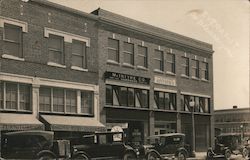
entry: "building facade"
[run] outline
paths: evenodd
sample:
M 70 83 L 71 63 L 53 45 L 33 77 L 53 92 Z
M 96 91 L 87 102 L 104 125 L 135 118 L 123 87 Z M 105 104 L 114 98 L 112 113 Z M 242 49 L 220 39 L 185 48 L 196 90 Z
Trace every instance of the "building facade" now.
M 100 98 L 100 105 L 101 121 L 106 124 L 107 129 L 122 128 L 126 134 L 127 142 L 134 146 L 137 146 L 147 141 L 146 138 L 150 135 L 177 132 L 181 132 L 186 134 L 187 142 L 192 145 L 195 151 L 205 151 L 213 143 L 213 84 L 213 51 L 211 45 L 174 33 L 131 19 L 112 13 L 102 9 L 97 9 L 91 13 L 97 15 L 99 24 L 98 31 L 99 78 Z
M 96 20 L 95 16 L 64 7 L 47 1 L 33 0 L 26 2 L 19 0 L 2 0 L 0 7 L 0 131 L 1 135 L 7 131 L 24 130 L 49 130 L 54 131 L 56 139 L 69 138 L 75 138 L 84 133 L 105 130 L 104 125 L 99 122 L 99 97 L 97 55 L 97 35 Z
M 237 106 L 233 107 L 235 108 L 229 109 L 215 110 L 214 113 L 215 126 L 214 126 L 217 131 L 216 135 L 223 133 L 231 133 L 242 134 L 242 136 L 250 136 L 250 109 L 248 108 L 237 108 Z

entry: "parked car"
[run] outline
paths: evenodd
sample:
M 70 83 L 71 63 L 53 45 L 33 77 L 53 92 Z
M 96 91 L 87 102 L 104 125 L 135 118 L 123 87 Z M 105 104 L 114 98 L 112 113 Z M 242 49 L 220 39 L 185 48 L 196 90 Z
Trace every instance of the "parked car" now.
M 11 132 L 3 134 L 2 143 L 2 158 L 7 159 L 38 159 L 43 160 L 52 159 L 63 158 L 67 159 L 70 158 L 70 142 L 66 140 L 54 140 L 54 134 L 53 132 L 45 131 L 20 131 L 16 132 Z
M 145 145 L 142 146 L 139 150 L 139 157 L 148 160 L 164 159 L 173 158 L 175 157 L 179 160 L 184 160 L 188 157 L 193 156 L 192 149 L 191 151 L 190 145 L 186 144 L 185 143 L 185 134 L 179 133 L 171 133 L 167 134 L 164 134 L 156 135 L 148 137 L 149 144 Z
M 131 147 L 132 146 L 125 145 L 124 140 L 124 136 L 123 132 L 102 132 L 98 133 L 97 133 L 89 135 L 85 135 L 84 137 L 81 145 L 74 145 L 73 148 L 72 158 L 75 159 L 89 160 L 90 159 L 113 159 L 118 160 L 116 159 L 129 160 L 133 160 L 137 159 L 138 153 L 139 152 Z
M 215 148 L 209 148 L 207 152 L 207 159 L 214 159 L 214 157 L 222 155 L 227 159 L 230 159 L 231 154 L 242 154 L 243 158 L 248 159 L 249 155 L 250 147 L 246 140 L 242 139 L 242 138 L 241 134 L 229 133 L 227 134 L 220 134 L 220 135 L 216 137 L 215 144 Z

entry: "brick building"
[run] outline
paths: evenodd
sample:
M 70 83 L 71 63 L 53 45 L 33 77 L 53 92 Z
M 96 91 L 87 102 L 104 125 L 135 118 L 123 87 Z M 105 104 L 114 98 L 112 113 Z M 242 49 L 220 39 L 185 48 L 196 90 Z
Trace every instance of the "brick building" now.
M 104 126 L 99 121 L 99 97 L 97 55 L 97 35 L 96 20 L 95 16 L 64 7 L 56 4 L 41 0 L 33 0 L 26 2 L 19 0 L 2 0 L 0 4 L 0 130 L 1 134 L 8 131 L 37 129 L 39 130 L 43 129 L 55 131 L 56 138 L 73 138 L 84 132 L 90 132 L 103 130 Z
M 108 129 L 117 128 L 118 125 L 124 130 L 127 135 L 127 141 L 135 146 L 146 141 L 146 137 L 150 135 L 173 132 L 182 132 L 186 134 L 188 143 L 194 146 L 194 150 L 199 151 L 205 151 L 213 143 L 213 121 L 212 117 L 213 111 L 213 54 L 212 45 L 199 41 L 174 33 L 128 18 L 112 13 L 102 9 L 97 9 L 91 13 L 97 15 L 99 23 L 98 34 L 99 74 L 100 101 L 101 121 L 106 124 Z
M 250 108 L 237 108 L 237 106 L 235 106 L 235 107 L 231 109 L 227 109 L 215 110 L 214 113 L 214 124 L 215 130 L 219 131 L 215 134 L 217 135 L 221 133 L 232 133 L 241 134 L 244 136 L 250 136 Z

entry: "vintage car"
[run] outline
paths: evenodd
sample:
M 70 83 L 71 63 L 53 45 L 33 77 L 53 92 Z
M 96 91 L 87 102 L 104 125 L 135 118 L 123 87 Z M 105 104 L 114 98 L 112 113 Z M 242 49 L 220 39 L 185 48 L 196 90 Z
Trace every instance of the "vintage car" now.
M 123 132 L 102 132 L 98 133 L 97 133 L 89 135 L 85 135 L 82 140 L 81 145 L 75 145 L 73 146 L 72 157 L 74 159 L 80 159 L 84 160 L 95 159 L 105 159 L 103 160 L 109 159 L 113 159 L 118 160 L 116 159 L 129 160 L 133 160 L 137 159 L 138 153 L 139 152 L 131 147 L 132 146 L 125 145 L 124 140 L 124 136 Z
M 66 140 L 54 140 L 54 134 L 53 132 L 45 131 L 20 131 L 16 132 L 10 132 L 3 134 L 2 143 L 2 158 L 7 159 L 39 159 L 43 160 L 52 159 L 62 158 L 66 159 L 70 158 L 71 153 L 70 152 L 70 142 Z
M 164 134 L 156 135 L 148 137 L 149 144 L 147 145 L 143 145 L 139 150 L 139 157 L 143 159 L 150 160 L 176 158 L 179 160 L 184 160 L 188 157 L 193 156 L 192 150 L 188 144 L 185 144 L 185 134 L 179 133 L 167 133 L 169 134 Z
M 241 134 L 230 133 L 226 134 L 221 134 L 215 138 L 215 148 L 209 148 L 207 152 L 207 159 L 214 159 L 214 157 L 224 156 L 226 160 L 227 159 L 230 159 L 232 153 L 233 154 L 242 154 L 243 158 L 248 159 L 249 155 L 250 146 L 249 145 L 247 142 L 248 141 L 243 139 L 245 138 L 242 138 Z

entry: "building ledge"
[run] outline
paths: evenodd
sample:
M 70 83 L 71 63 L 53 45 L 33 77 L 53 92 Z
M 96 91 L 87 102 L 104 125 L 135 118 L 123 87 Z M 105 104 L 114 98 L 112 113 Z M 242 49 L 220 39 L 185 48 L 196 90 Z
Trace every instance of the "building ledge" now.
M 7 54 L 3 54 L 2 57 L 2 58 L 14 60 L 21 61 L 25 61 L 25 59 L 23 58 L 18 57 L 11 55 Z

